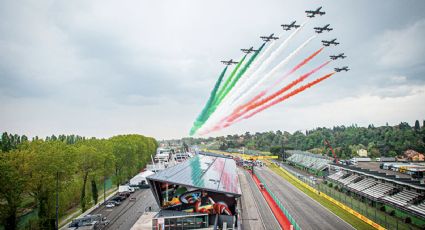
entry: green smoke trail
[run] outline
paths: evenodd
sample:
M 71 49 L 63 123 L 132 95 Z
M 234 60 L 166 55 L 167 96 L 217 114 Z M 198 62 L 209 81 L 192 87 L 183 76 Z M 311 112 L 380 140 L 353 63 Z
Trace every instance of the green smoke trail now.
M 229 84 L 233 79 L 233 78 L 239 69 L 241 65 L 244 61 L 247 55 L 244 55 L 244 56 L 239 62 L 233 70 L 225 82 L 223 86 L 222 86 L 217 94 L 217 97 L 215 98 L 214 103 L 214 105 L 217 100 L 216 99 L 221 98 L 224 92 L 228 86 Z
M 227 71 L 228 66 L 226 66 L 221 73 L 212 91 L 211 90 L 210 96 L 207 102 L 202 111 L 197 118 L 194 123 L 193 126 L 190 131 L 190 135 L 193 135 L 200 126 L 205 122 L 207 118 L 206 117 L 208 111 L 211 105 L 215 100 L 216 98 L 217 92 L 220 86 L 226 71 Z
M 235 85 L 247 70 L 258 55 L 261 51 L 265 45 L 267 43 L 263 43 L 261 47 L 253 54 L 249 60 L 239 72 L 227 88 L 226 90 L 225 88 L 223 94 L 218 96 L 216 101 L 215 101 L 213 105 L 209 111 L 207 115 L 207 117 L 208 119 L 211 115 L 221 103 L 223 100 L 231 90 L 232 90 Z

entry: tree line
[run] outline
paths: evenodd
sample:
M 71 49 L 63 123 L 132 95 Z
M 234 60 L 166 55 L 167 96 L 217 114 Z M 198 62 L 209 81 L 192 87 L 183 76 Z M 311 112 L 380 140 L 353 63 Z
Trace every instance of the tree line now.
M 53 229 L 55 223 L 56 191 L 56 182 L 59 186 L 59 216 L 63 216 L 68 211 L 78 206 L 84 211 L 92 204 L 98 203 L 99 185 L 103 186 L 105 179 L 111 179 L 117 186 L 135 175 L 145 166 L 157 149 L 158 145 L 154 138 L 137 135 L 119 135 L 106 139 L 86 138 L 75 135 L 66 135 L 52 136 L 42 139 L 35 137 L 30 140 L 25 136 L 14 135 L 3 133 L 0 143 L 0 220 L 5 229 L 17 229 L 19 216 L 35 210 L 38 216 L 28 224 L 27 228 L 34 229 Z
M 279 153 L 281 149 L 285 150 L 294 149 L 309 151 L 320 154 L 330 154 L 330 150 L 324 145 L 324 140 L 328 140 L 334 149 L 338 157 L 343 158 L 347 158 L 356 157 L 358 149 L 366 149 L 371 157 L 390 156 L 396 156 L 402 154 L 405 150 L 410 149 L 423 153 L 425 152 L 425 120 L 422 125 L 417 119 L 413 126 L 410 125 L 406 122 L 402 122 L 398 125 L 392 126 L 387 125 L 378 127 L 371 125 L 367 127 L 360 127 L 356 125 L 346 126 L 336 126 L 332 128 L 319 128 L 291 133 L 284 131 L 257 132 L 253 134 L 247 132 L 241 135 L 230 135 L 217 137 L 203 138 L 184 138 L 181 140 L 176 140 L 164 141 L 172 143 L 181 141 L 191 145 L 200 145 L 212 149 L 217 149 L 224 150 L 244 147 L 251 150 L 270 151 L 273 153 Z

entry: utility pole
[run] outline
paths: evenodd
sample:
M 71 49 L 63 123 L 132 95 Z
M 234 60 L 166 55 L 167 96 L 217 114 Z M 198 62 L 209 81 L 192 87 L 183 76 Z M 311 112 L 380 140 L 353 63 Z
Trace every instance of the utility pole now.
M 106 201 L 106 184 L 105 186 L 106 180 L 106 175 L 105 177 L 106 172 L 105 174 L 106 168 L 106 159 L 104 162 L 104 171 L 103 180 L 104 178 L 103 185 L 103 189 L 104 189 L 103 193 L 104 197 L 103 196 L 104 200 L 103 198 L 104 202 L 103 201 L 104 205 Z
M 283 140 L 281 143 L 280 154 L 282 158 L 282 162 L 283 161 L 286 159 L 286 155 L 284 149 Z
M 55 228 L 56 230 L 60 229 L 58 228 L 59 222 L 58 224 L 59 218 L 59 171 L 57 171 L 56 180 L 56 213 Z

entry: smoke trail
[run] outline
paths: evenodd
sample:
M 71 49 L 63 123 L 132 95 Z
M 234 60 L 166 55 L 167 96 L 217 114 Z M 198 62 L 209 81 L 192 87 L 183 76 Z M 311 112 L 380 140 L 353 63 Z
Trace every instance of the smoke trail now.
M 226 123 L 225 125 L 221 126 L 216 126 L 201 133 L 203 134 L 200 135 L 204 135 L 211 132 L 217 131 L 223 128 L 225 128 L 238 122 L 244 119 L 248 119 L 255 115 L 256 114 L 265 110 L 275 105 L 288 99 L 293 96 L 294 96 L 303 91 L 311 87 L 332 76 L 336 72 L 331 72 L 333 73 L 328 74 L 309 83 L 298 88 L 283 96 L 278 98 L 270 103 L 264 105 L 252 112 L 232 122 Z
M 262 108 L 268 104 L 265 104 L 269 102 L 278 96 L 282 94 L 307 78 L 311 75 L 319 70 L 331 62 L 332 61 L 327 61 L 318 67 L 307 73 L 303 75 L 278 91 L 271 95 L 259 101 L 253 103 L 246 106 L 244 110 L 238 113 L 233 113 L 224 119 L 222 119 L 220 123 L 202 133 L 204 134 L 222 129 L 242 120 L 240 117 L 258 107 Z M 325 76 L 323 80 L 329 77 L 334 73 L 327 77 Z M 248 118 L 255 114 L 251 114 Z M 308 83 L 311 84 L 318 84 L 316 83 Z M 312 81 L 314 82 L 318 80 Z M 245 117 L 242 119 L 246 119 Z M 257 113 L 260 111 L 256 112 Z
M 226 89 L 236 73 L 237 72 L 244 61 L 247 55 L 244 55 L 243 57 L 236 66 L 231 73 L 225 82 L 223 86 L 222 86 L 217 94 L 217 97 L 215 98 L 219 98 L 222 97 L 223 94 Z M 215 99 L 214 103 L 216 101 Z
M 250 69 L 246 75 L 242 80 L 238 82 L 235 88 L 236 90 L 232 91 L 223 104 L 211 119 L 207 122 L 214 124 L 216 121 L 218 119 L 224 115 L 225 111 L 227 111 L 229 106 L 235 99 L 239 95 L 243 92 L 241 88 L 246 89 L 246 85 L 254 83 L 254 77 L 259 75 L 259 73 L 265 69 L 284 49 L 292 38 L 303 28 L 308 21 L 306 21 L 298 28 L 289 35 L 280 45 L 268 58 L 267 55 L 275 46 L 278 42 L 272 42 L 270 46 L 268 46 L 266 50 L 257 58 Z M 255 80 L 257 80 L 258 76 Z M 278 36 L 281 37 L 281 35 Z M 262 60 L 265 59 L 265 61 Z
M 274 93 L 267 97 L 263 99 L 251 103 L 247 103 L 243 111 L 234 114 L 227 119 L 226 118 L 227 122 L 232 122 L 236 119 L 249 111 L 254 109 L 267 103 L 290 89 L 296 85 L 303 81 L 316 72 L 322 68 L 330 63 L 332 61 L 328 61 L 326 62 L 307 73 L 303 75 L 298 78 Z
M 283 96 L 278 98 L 270 103 L 262 106 L 256 110 L 249 114 L 243 117 L 242 119 L 247 119 L 262 111 L 283 101 L 288 99 L 293 96 L 297 95 L 298 93 L 302 92 L 307 89 L 311 87 L 332 76 L 336 72 L 332 72 L 305 85 L 298 88 Z
M 243 101 L 247 96 L 249 96 L 252 91 L 258 87 L 266 80 L 270 77 L 274 75 L 277 71 L 283 67 L 309 43 L 317 36 L 315 35 L 311 37 L 303 43 L 295 50 L 276 66 L 265 76 L 255 83 L 255 85 L 251 86 L 232 103 L 234 104 L 238 104 L 238 103 Z
M 233 112 L 233 114 L 238 113 L 243 109 L 247 107 L 248 105 L 252 104 L 256 101 L 261 98 L 268 92 L 286 78 L 295 72 L 300 68 L 306 64 L 321 52 L 324 48 L 323 46 L 322 48 L 321 48 L 299 63 L 292 69 L 284 75 L 278 79 L 275 83 L 271 85 L 267 88 L 261 92 L 259 93 L 249 101 L 246 103 L 242 105 L 237 107 Z M 223 120 L 226 119 L 225 117 Z
M 227 71 L 228 66 L 226 66 L 223 70 L 218 79 L 213 89 L 207 102 L 202 111 L 195 121 L 190 131 L 190 135 L 192 136 L 196 131 L 199 127 L 201 125 L 205 122 L 206 118 L 206 113 L 207 115 L 208 110 L 215 99 L 216 98 L 216 94 L 219 88 L 226 71 Z
M 217 98 L 217 99 L 208 111 L 207 115 L 207 119 L 212 115 L 223 100 L 226 96 L 232 89 L 238 81 L 243 75 L 250 66 L 257 56 L 261 51 L 265 45 L 265 43 L 263 43 L 261 47 L 252 55 L 248 61 L 244 66 L 238 73 L 234 79 L 232 81 L 227 88 L 223 93 L 221 97 Z M 202 126 L 205 122 L 200 125 Z
M 222 102 L 222 101 L 233 88 L 235 85 L 247 70 L 251 65 L 253 61 L 254 61 L 265 45 L 267 43 L 263 43 L 261 47 L 254 53 L 249 60 L 244 66 L 241 70 L 229 85 L 228 89 L 226 89 L 219 99 L 217 106 L 218 105 Z
M 298 34 L 305 25 L 308 22 L 306 21 L 298 28 L 291 33 L 281 44 L 264 62 L 262 62 L 258 69 L 256 69 L 252 75 L 253 77 L 246 81 L 244 85 L 241 85 L 238 89 L 234 94 L 235 96 L 231 99 L 231 104 L 234 104 L 235 101 L 238 96 L 246 90 L 254 83 L 258 81 L 258 80 L 263 76 L 259 74 L 267 67 L 268 67 L 277 56 L 282 53 L 289 43 L 295 36 L 297 34 Z

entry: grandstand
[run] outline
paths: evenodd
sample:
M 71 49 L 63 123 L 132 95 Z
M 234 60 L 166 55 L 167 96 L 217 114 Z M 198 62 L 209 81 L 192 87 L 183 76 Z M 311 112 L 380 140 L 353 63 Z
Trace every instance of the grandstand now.
M 425 218 L 425 186 L 419 182 L 404 178 L 398 178 L 393 175 L 387 175 L 384 173 L 380 173 L 351 166 L 337 165 L 332 165 L 337 171 L 326 178 L 328 180 L 340 185 L 344 188 L 358 195 L 366 198 L 372 201 L 388 205 L 412 214 L 421 218 Z
M 331 161 L 331 159 L 327 157 L 303 151 L 295 150 L 289 150 L 285 152 L 290 154 L 291 156 L 286 159 L 290 164 L 297 166 L 297 167 L 308 171 L 317 175 L 322 176 L 324 175 L 328 168 L 328 166 Z
M 378 199 L 382 197 L 386 194 L 388 194 L 393 190 L 396 188 L 392 185 L 388 183 L 377 183 L 369 188 L 368 188 L 361 192 L 365 195 L 371 197 L 375 199 Z
M 421 196 L 421 194 L 408 190 L 403 190 L 393 195 L 384 197 L 383 199 L 401 206 L 405 206 Z

